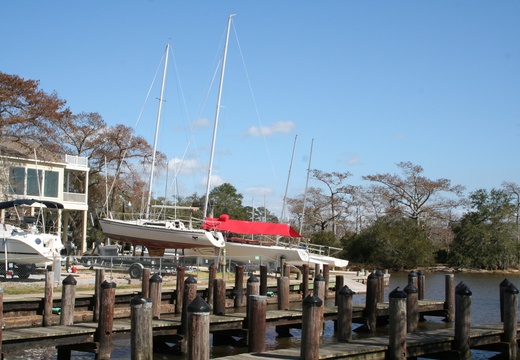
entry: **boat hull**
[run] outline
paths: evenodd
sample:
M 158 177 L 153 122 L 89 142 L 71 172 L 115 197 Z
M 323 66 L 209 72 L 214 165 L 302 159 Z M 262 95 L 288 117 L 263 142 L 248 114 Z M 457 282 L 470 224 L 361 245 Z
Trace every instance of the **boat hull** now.
M 21 234 L 3 234 L 0 243 L 0 261 L 19 264 L 34 264 L 38 267 L 42 267 L 53 261 L 55 256 L 60 256 L 60 252 L 63 247 L 60 239 L 57 235 L 47 234 L 19 233 Z
M 225 243 L 221 233 L 202 229 L 174 228 L 168 227 L 159 222 L 147 222 L 140 220 L 132 221 L 128 221 L 109 219 L 101 219 L 100 223 L 104 234 L 111 239 L 143 246 L 148 248 L 179 249 L 184 249 L 204 247 L 223 247 Z

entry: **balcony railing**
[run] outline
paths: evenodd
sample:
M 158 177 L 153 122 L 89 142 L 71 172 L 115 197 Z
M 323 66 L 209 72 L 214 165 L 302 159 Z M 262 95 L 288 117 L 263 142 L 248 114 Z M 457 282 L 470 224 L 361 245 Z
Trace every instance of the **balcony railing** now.
M 88 159 L 87 157 L 83 157 L 72 155 L 65 155 L 65 162 L 69 164 L 81 167 L 88 167 Z

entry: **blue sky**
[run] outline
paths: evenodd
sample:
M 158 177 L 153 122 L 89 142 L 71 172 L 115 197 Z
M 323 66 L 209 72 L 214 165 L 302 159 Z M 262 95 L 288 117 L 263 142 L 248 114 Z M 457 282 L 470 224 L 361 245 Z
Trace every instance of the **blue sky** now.
M 471 190 L 499 187 L 503 181 L 520 182 L 519 152 L 520 128 L 520 1 L 233 1 L 2 1 L 0 71 L 39 81 L 43 91 L 56 91 L 74 113 L 98 111 L 108 124 L 124 123 L 153 142 L 160 73 L 152 86 L 168 41 L 172 44 L 158 147 L 171 160 L 185 158 L 178 180 L 180 195 L 203 194 L 213 127 L 218 79 L 210 86 L 221 52 L 228 14 L 235 14 L 231 32 L 213 172 L 218 186 L 220 181 L 231 182 L 244 197 L 244 205 L 265 206 L 279 214 L 287 183 L 296 134 L 297 138 L 287 196 L 304 193 L 311 143 L 314 138 L 311 167 L 328 172 L 352 172 L 351 184 L 363 184 L 362 175 L 397 172 L 397 162 L 410 161 L 425 168 L 424 175 L 432 179 L 446 178 Z M 166 187 L 163 173 L 156 186 L 156 195 L 164 194 Z M 309 186 L 320 185 L 311 180 Z

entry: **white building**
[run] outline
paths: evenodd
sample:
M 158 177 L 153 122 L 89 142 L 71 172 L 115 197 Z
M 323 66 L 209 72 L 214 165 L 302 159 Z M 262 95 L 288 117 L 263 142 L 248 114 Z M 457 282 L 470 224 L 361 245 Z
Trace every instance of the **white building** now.
M 88 189 L 89 175 L 88 158 L 50 153 L 40 147 L 31 149 L 26 143 L 24 147 L 17 143 L 3 140 L 0 149 L 0 201 L 7 201 L 17 199 L 26 199 L 49 200 L 64 204 L 64 209 L 59 211 L 59 231 L 64 245 L 68 239 L 68 232 L 69 216 L 72 211 L 79 211 L 82 219 L 79 237 L 75 238 L 80 254 L 86 250 L 88 203 Z M 5 222 L 5 210 L 2 210 L 0 224 Z

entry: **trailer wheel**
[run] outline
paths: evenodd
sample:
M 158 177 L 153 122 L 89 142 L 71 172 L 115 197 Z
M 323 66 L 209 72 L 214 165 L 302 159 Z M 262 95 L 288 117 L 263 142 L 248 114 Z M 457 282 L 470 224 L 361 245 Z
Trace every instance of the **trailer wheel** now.
M 140 279 L 142 276 L 143 270 L 144 268 L 142 264 L 138 263 L 133 263 L 129 268 L 129 274 L 132 279 Z

